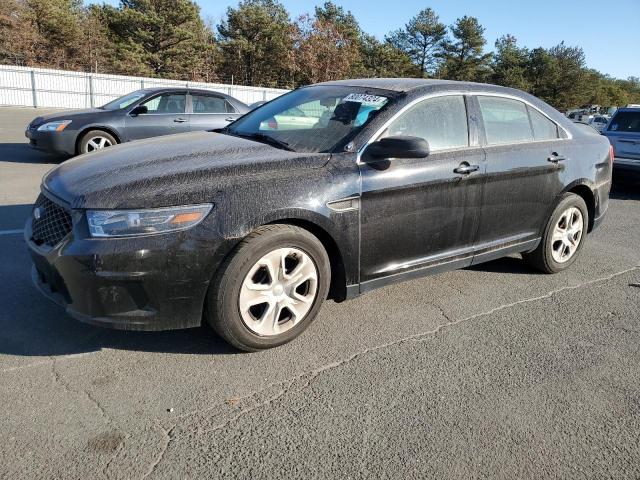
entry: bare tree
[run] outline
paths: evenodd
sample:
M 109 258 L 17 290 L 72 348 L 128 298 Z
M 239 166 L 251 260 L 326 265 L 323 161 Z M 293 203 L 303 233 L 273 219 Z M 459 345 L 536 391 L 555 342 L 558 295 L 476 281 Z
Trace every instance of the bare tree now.
M 309 15 L 303 15 L 297 20 L 295 36 L 296 51 L 295 60 L 296 69 L 302 83 L 313 83 L 344 78 L 349 70 L 354 59 L 358 54 L 357 46 L 351 39 L 347 37 L 335 23 L 310 17 Z

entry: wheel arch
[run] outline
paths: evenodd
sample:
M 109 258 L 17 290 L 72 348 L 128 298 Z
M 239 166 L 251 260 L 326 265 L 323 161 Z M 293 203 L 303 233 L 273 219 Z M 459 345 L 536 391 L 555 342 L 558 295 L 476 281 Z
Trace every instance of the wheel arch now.
M 588 215 L 589 216 L 588 223 L 587 233 L 589 233 L 593 230 L 596 208 L 596 196 L 593 189 L 590 185 L 590 182 L 583 180 L 579 180 L 569 185 L 562 193 L 573 193 L 581 197 L 584 201 L 587 207 Z
M 84 127 L 79 131 L 76 137 L 75 146 L 75 150 L 76 154 L 80 153 L 79 151 L 80 143 L 87 132 L 94 130 L 98 130 L 103 131 L 113 136 L 118 144 L 122 143 L 121 136 L 113 128 L 100 125 L 93 125 Z
M 278 212 L 274 212 L 270 215 L 258 218 L 233 231 L 227 231 L 224 235 L 227 239 L 223 254 L 222 261 L 234 253 L 239 243 L 252 232 L 265 225 L 282 224 L 293 225 L 308 231 L 319 239 L 325 249 L 330 260 L 331 280 L 328 298 L 338 302 L 344 301 L 347 297 L 347 266 L 344 260 L 344 253 L 336 239 L 336 235 L 331 233 L 331 225 L 329 219 L 317 212 L 305 210 L 294 209 Z
M 319 239 L 326 251 L 330 261 L 331 275 L 331 280 L 328 298 L 339 302 L 346 299 L 346 271 L 342 253 L 337 243 L 331 234 L 324 228 L 317 223 L 307 219 L 297 218 L 282 218 L 266 223 L 269 224 L 286 224 L 296 226 L 309 232 Z

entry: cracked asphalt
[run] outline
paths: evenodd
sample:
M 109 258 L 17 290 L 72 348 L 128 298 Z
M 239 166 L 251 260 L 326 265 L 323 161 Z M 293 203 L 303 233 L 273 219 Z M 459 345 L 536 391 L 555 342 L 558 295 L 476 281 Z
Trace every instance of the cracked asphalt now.
M 640 478 L 640 267 L 640 186 L 614 187 L 609 213 L 602 227 L 588 237 L 580 258 L 568 272 L 550 276 L 531 272 L 515 257 L 388 287 L 341 304 L 326 303 L 314 324 L 296 342 L 258 354 L 238 354 L 205 328 L 154 333 L 110 331 L 78 323 L 40 296 L 30 282 L 28 252 L 19 231 L 38 192 L 40 177 L 60 160 L 28 149 L 22 131 L 27 122 L 37 114 L 33 109 L 1 108 L 0 113 L 0 286 L 0 478 L 280 478 Z

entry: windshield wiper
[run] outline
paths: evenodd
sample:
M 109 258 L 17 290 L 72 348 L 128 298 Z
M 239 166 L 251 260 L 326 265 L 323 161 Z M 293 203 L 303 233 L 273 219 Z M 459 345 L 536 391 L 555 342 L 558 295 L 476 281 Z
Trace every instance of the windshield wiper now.
M 256 140 L 268 144 L 272 146 L 290 151 L 296 151 L 290 147 L 288 143 L 277 139 L 271 136 L 261 133 L 252 133 L 248 134 L 232 133 L 228 130 L 219 133 L 225 133 L 247 139 Z

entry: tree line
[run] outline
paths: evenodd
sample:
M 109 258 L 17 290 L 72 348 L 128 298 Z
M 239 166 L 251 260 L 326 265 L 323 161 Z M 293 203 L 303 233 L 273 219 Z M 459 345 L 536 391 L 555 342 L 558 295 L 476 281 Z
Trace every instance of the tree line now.
M 422 9 L 403 27 L 387 34 L 382 41 L 363 31 L 352 13 L 330 1 L 316 7 L 314 11 L 293 19 L 278 0 L 240 0 L 237 6 L 228 8 L 224 18 L 218 23 L 203 19 L 197 4 L 191 0 L 121 0 L 119 5 L 97 4 L 85 5 L 82 0 L 0 0 L 0 63 L 116 74 L 290 88 L 305 84 L 350 77 L 418 77 L 487 82 L 526 90 L 561 110 L 592 104 L 616 106 L 640 102 L 640 78 L 617 79 L 587 67 L 582 48 L 561 43 L 549 49 L 540 47 L 531 49 L 520 46 L 514 36 L 507 34 L 496 40 L 494 52 L 488 52 L 485 30 L 476 17 L 464 16 L 446 26 L 431 8 Z

